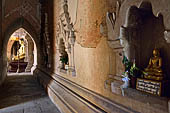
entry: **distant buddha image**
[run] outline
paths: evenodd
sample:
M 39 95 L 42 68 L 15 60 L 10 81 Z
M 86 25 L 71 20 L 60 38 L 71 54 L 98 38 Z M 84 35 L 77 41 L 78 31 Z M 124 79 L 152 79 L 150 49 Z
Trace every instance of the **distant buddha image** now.
M 162 66 L 162 58 L 160 57 L 160 53 L 158 49 L 154 49 L 153 52 L 153 57 L 151 57 L 149 61 L 149 64 L 145 70 L 144 70 L 147 74 L 143 77 L 147 79 L 158 80 L 162 80 L 163 78 L 163 72 L 161 68 Z
M 19 41 L 20 46 L 17 52 L 17 55 L 13 57 L 12 61 L 13 60 L 15 61 L 18 60 L 24 60 L 25 56 L 25 50 L 24 41 L 25 40 L 21 39 Z

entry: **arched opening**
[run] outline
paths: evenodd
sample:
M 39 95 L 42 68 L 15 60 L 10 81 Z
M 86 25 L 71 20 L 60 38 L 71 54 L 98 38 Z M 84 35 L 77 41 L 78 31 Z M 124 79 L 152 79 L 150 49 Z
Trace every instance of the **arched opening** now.
M 38 30 L 37 32 L 34 27 L 26 20 L 23 18 L 19 18 L 12 23 L 8 27 L 4 32 L 2 36 L 3 36 L 3 45 L 1 53 L 2 55 L 0 60 L 2 63 L 2 65 L 0 65 L 1 72 L 0 75 L 0 83 L 1 85 L 4 81 L 7 75 L 7 61 L 8 63 L 7 54 L 7 45 L 10 37 L 14 32 L 20 28 L 22 28 L 26 30 L 32 37 L 32 38 L 35 43 L 34 43 L 36 46 L 35 53 L 38 53 L 36 54 L 35 55 L 35 62 L 36 60 L 35 64 L 34 68 L 36 68 L 35 66 L 37 65 L 37 67 L 41 64 L 41 62 L 43 63 L 42 57 L 39 55 L 43 55 L 39 53 L 41 52 L 40 48 L 40 44 L 39 41 L 40 43 L 38 36 L 39 38 L 38 32 L 37 34 Z M 38 60 L 37 58 L 38 56 Z
M 15 72 L 13 73 L 20 72 L 18 73 L 25 72 L 29 72 L 33 73 L 34 70 L 37 64 L 37 48 L 35 42 L 30 34 L 23 28 L 20 28 L 14 32 L 10 37 L 7 46 L 7 68 L 8 74 L 11 73 Z

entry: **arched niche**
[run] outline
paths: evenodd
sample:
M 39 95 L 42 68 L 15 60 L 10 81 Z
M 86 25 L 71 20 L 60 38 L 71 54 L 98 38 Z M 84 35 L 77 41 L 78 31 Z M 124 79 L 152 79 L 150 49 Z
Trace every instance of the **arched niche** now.
M 128 58 L 129 60 L 133 61 L 135 60 L 138 67 L 140 67 L 142 69 L 146 68 L 149 62 L 149 58 L 152 57 L 152 52 L 154 48 L 159 48 L 161 53 L 161 56 L 163 60 L 163 68 L 165 75 L 166 78 L 170 78 L 168 74 L 169 73 L 170 73 L 169 69 L 170 65 L 170 55 L 168 51 L 169 51 L 170 46 L 166 41 L 164 37 L 164 33 L 165 29 L 163 21 L 163 17 L 161 13 L 159 13 L 156 17 L 153 13 L 152 8 L 152 4 L 146 0 L 139 5 L 139 7 L 135 6 L 131 6 L 128 10 L 126 14 L 125 24 L 121 26 L 120 30 L 120 34 L 119 38 L 120 40 L 120 44 L 122 45 L 124 53 Z
M 2 65 L 0 65 L 1 72 L 0 75 L 0 84 L 2 84 L 6 77 L 7 73 L 7 46 L 9 39 L 12 34 L 13 33 L 18 29 L 22 27 L 23 28 L 30 34 L 35 42 L 36 48 L 37 48 L 35 52 L 37 53 L 36 56 L 37 64 L 34 64 L 38 66 L 42 60 L 41 61 L 40 50 L 39 37 L 37 33 L 36 34 L 36 30 L 33 27 L 26 19 L 22 18 L 19 18 L 17 19 L 12 23 L 10 25 L 4 33 L 3 36 L 4 40 L 3 38 L 3 42 L 1 54 L 2 55 L 0 60 L 2 63 Z M 38 60 L 37 58 L 38 56 L 39 58 Z

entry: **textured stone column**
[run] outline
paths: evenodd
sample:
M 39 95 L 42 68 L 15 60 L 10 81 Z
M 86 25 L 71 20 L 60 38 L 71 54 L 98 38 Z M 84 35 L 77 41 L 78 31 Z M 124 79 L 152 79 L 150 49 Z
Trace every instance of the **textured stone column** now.
M 33 72 L 37 67 L 38 64 L 42 62 L 42 60 L 43 62 L 42 57 L 39 56 L 42 54 L 38 54 L 38 52 L 37 47 L 35 43 L 33 43 L 34 47 L 33 45 L 34 49 L 33 47 L 33 53 L 32 51 L 33 55 L 33 65 L 31 69 L 31 73 L 33 73 Z M 41 59 L 38 60 L 37 56 L 38 57 Z M 40 61 L 41 61 L 41 62 L 40 62 Z
M 28 48 L 28 57 L 27 58 L 28 64 L 26 68 L 26 72 L 31 72 L 31 69 L 33 65 L 34 61 L 34 57 L 33 52 L 34 48 L 34 44 L 30 36 L 27 35 L 26 38 L 28 42 L 28 46 L 27 44 Z
M 25 48 L 24 47 L 25 51 L 25 57 L 24 61 L 27 62 L 28 62 L 28 54 L 29 56 L 28 49 L 28 41 L 26 40 L 24 40 L 24 44 Z
M 74 57 L 74 48 L 75 38 L 74 31 L 71 31 L 71 36 L 70 34 L 69 42 L 71 45 L 71 53 L 70 57 L 71 55 L 70 63 L 70 67 L 69 68 L 71 75 L 75 76 L 76 75 L 75 70 Z

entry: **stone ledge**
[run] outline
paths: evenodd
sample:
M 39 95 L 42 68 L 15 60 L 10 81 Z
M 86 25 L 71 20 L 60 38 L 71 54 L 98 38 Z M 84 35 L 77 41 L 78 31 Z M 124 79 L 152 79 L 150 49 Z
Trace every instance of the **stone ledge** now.
M 92 108 L 100 111 L 101 112 L 116 112 L 137 113 L 136 111 L 131 110 L 131 109 L 121 105 L 106 98 L 87 89 L 80 86 L 79 85 L 72 82 L 60 76 L 55 74 L 51 75 L 51 76 L 44 72 L 39 70 L 36 70 L 35 76 L 36 74 L 40 79 L 47 89 L 53 89 L 54 92 L 58 92 L 56 94 L 56 96 L 58 96 L 59 90 L 58 88 L 62 86 L 63 88 L 61 89 L 65 90 L 65 96 L 63 95 L 64 96 L 59 95 L 60 97 L 64 99 L 66 103 L 70 105 L 71 107 L 75 106 L 68 102 L 74 102 L 75 100 L 74 101 L 71 99 L 76 98 L 79 100 L 76 108 L 74 107 L 77 112 L 77 109 L 81 110 L 82 113 L 82 109 L 79 108 L 82 103 L 85 103 L 82 105 L 87 106 L 88 106 L 88 109 L 92 109 Z M 48 80 L 48 78 L 51 84 L 49 85 L 45 85 L 50 83 L 46 82 L 44 82 Z M 65 100 L 67 96 L 70 99 L 66 100 Z M 69 95 L 73 95 L 71 96 L 69 97 Z M 87 110 L 86 113 L 88 113 Z M 55 98 L 54 96 L 53 98 Z M 90 111 L 89 113 L 91 113 Z M 66 89 L 63 89 L 64 88 Z
M 167 108 L 168 104 L 168 98 L 164 97 L 161 97 L 150 94 L 136 90 L 137 89 L 128 88 L 126 89 L 124 89 L 125 95 L 125 97 L 132 99 L 136 101 L 138 101 L 142 103 L 146 103 L 148 106 L 152 106 L 154 110 L 155 109 L 160 110 L 162 113 L 167 112 L 168 112 L 168 106 Z
M 38 78 L 40 82 L 46 89 L 51 99 L 56 105 L 60 107 L 60 109 L 63 113 L 67 112 L 68 113 L 78 113 L 106 113 L 105 111 L 99 108 L 97 108 L 86 101 L 82 99 L 82 98 L 75 94 L 66 87 L 52 79 L 52 78 L 45 73 L 35 70 L 38 71 L 35 73 Z

